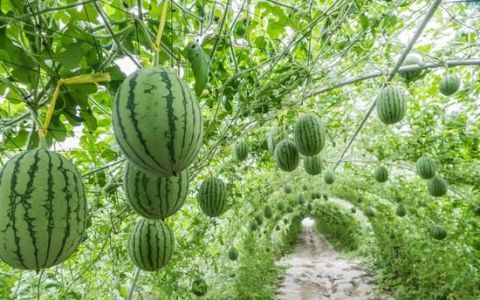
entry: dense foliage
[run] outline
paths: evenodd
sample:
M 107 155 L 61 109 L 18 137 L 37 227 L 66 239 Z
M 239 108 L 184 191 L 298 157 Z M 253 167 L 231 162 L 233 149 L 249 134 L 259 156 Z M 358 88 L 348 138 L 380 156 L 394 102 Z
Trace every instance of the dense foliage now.
M 274 262 L 291 249 L 301 229 L 301 220 L 308 216 L 316 220 L 316 227 L 339 248 L 365 257 L 378 272 L 382 286 L 400 299 L 478 299 L 480 295 L 480 147 L 480 89 L 478 48 L 480 5 L 459 1 L 444 1 L 430 19 L 402 66 L 421 69 L 401 71 L 388 83 L 388 71 L 395 67 L 431 4 L 437 1 L 329 0 L 319 1 L 227 0 L 180 0 L 172 1 L 152 0 L 1 0 L 0 5 L 0 121 L 2 168 L 0 175 L 1 239 L 15 245 L 15 232 L 3 239 L 13 220 L 24 220 L 26 242 L 36 246 L 30 216 L 51 213 L 44 223 L 46 241 L 56 228 L 48 220 L 59 220 L 58 227 L 79 229 L 70 246 L 77 247 L 42 265 L 31 263 L 38 272 L 14 269 L 3 251 L 0 255 L 0 299 L 46 299 L 191 299 L 200 296 L 210 299 L 274 299 L 276 280 L 281 270 Z M 62 192 L 79 191 L 80 187 L 49 180 L 48 170 L 57 166 L 43 157 L 14 165 L 19 153 L 33 153 L 43 143 L 41 126 L 50 116 L 45 141 L 50 150 L 74 163 L 83 181 L 88 213 L 84 220 L 80 202 L 75 213 L 81 217 L 71 219 L 48 207 Z M 145 181 L 162 181 L 158 175 L 176 175 L 177 201 L 168 207 L 135 208 L 137 194 L 157 194 Z M 50 186 L 58 195 L 45 194 L 35 212 L 25 196 L 21 201 L 6 201 L 26 189 L 30 195 Z M 131 174 L 134 185 L 123 184 L 129 162 L 150 174 Z M 72 81 L 64 80 L 81 75 L 96 79 L 107 73 L 112 80 Z M 147 117 L 139 119 L 129 113 L 132 106 L 140 107 Z M 23 169 L 21 182 L 12 181 L 13 167 Z M 56 169 L 66 177 L 79 177 L 73 167 L 63 173 L 61 166 Z M 416 164 L 421 156 L 431 158 L 435 164 Z M 159 26 L 164 29 L 158 49 L 155 41 Z M 163 74 L 163 82 L 149 80 L 152 73 Z M 138 216 L 166 218 L 165 222 L 142 219 Z M 33 261 L 46 254 L 33 248 Z M 170 150 L 169 159 L 151 154 Z M 380 165 L 386 168 L 376 180 L 375 172 Z M 44 173 L 36 178 L 37 161 Z M 312 124 L 299 122 L 308 115 Z M 174 104 L 164 107 L 163 97 Z M 302 156 L 320 153 L 315 159 Z M 167 188 L 161 192 L 167 195 L 173 192 Z M 377 113 L 364 117 L 376 107 Z M 174 127 L 168 134 L 157 134 Z

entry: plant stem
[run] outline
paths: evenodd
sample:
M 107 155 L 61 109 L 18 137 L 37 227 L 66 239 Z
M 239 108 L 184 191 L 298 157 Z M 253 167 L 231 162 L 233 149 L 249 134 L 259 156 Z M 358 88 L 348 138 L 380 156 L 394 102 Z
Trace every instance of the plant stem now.
M 130 288 L 127 300 L 131 300 L 133 295 L 133 294 L 136 284 L 139 274 L 141 270 L 138 267 L 136 271 L 137 272 L 135 272 L 131 288 Z

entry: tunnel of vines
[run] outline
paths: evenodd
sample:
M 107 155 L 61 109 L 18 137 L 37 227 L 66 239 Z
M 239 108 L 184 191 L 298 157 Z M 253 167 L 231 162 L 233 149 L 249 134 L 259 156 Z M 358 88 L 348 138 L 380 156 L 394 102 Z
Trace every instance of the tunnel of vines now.
M 292 253 L 308 223 L 344 257 L 359 260 L 375 278 L 375 291 L 392 299 L 480 299 L 480 1 L 453 0 L 65 0 L 0 0 L 0 299 L 275 299 L 286 267 L 277 263 Z

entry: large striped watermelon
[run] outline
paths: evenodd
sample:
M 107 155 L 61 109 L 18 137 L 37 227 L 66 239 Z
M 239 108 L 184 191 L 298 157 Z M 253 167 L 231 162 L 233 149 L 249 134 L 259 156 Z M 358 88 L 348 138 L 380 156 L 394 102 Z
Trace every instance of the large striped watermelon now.
M 162 68 L 154 67 L 139 70 L 125 79 L 119 89 L 113 105 L 112 114 L 113 129 L 118 145 L 128 160 L 143 171 L 148 171 L 160 176 L 175 176 L 187 168 L 195 158 L 201 147 L 203 136 L 203 124 L 200 110 L 196 102 L 196 98 L 184 81 L 173 72 Z
M 221 179 L 211 177 L 204 180 L 200 187 L 197 195 L 197 199 L 200 206 L 202 210 L 207 216 L 214 217 L 220 216 L 224 212 L 226 204 L 226 187 L 224 183 Z
M 404 78 L 406 81 L 410 81 L 418 79 L 421 75 L 423 71 L 419 70 L 417 71 L 400 71 L 398 72 L 400 76 Z M 402 65 L 403 66 L 408 66 L 421 65 L 422 63 L 422 58 L 416 55 L 408 55 L 404 61 Z
M 173 234 L 166 224 L 161 220 L 137 219 L 129 238 L 127 250 L 131 260 L 139 269 L 146 271 L 155 271 L 166 265 L 170 259 L 172 255 L 174 247 L 174 238 Z
M 276 146 L 283 138 L 284 137 L 283 132 L 281 128 L 275 128 L 271 130 L 267 137 L 267 142 L 268 148 L 272 155 L 274 154 Z
M 417 160 L 416 165 L 417 174 L 422 178 L 425 179 L 430 179 L 434 176 L 435 176 L 437 170 L 437 166 L 436 161 L 428 157 L 422 156 Z
M 143 172 L 131 164 L 127 163 L 124 180 L 124 189 L 127 201 L 134 210 L 143 217 L 151 219 L 164 219 L 172 215 L 180 209 L 183 204 L 188 193 L 189 180 L 187 171 L 182 171 L 178 176 L 160 177 L 151 173 Z
M 239 139 L 235 144 L 234 142 L 232 149 L 233 151 L 233 155 L 235 159 L 241 162 L 247 159 L 249 150 L 248 147 L 247 143 L 242 139 Z
M 407 108 L 407 97 L 405 93 L 402 88 L 394 86 L 389 85 L 381 89 L 377 98 L 377 102 L 376 107 L 378 116 L 381 121 L 386 124 L 393 124 L 398 122 L 402 120 L 406 114 Z
M 307 173 L 311 175 L 316 175 L 320 174 L 323 168 L 322 158 L 318 155 L 314 156 L 308 156 L 304 158 L 304 168 Z
M 446 181 L 442 178 L 437 175 L 435 175 L 435 176 L 428 180 L 427 183 L 427 187 L 430 194 L 431 195 L 435 197 L 440 197 L 446 194 L 448 189 Z
M 460 84 L 460 79 L 457 75 L 448 74 L 441 78 L 439 85 L 439 90 L 443 95 L 448 96 L 452 95 L 459 90 Z
M 24 269 L 37 270 L 55 265 L 68 259 L 77 248 L 83 238 L 87 217 L 87 209 L 82 180 L 72 162 L 61 155 L 44 149 L 36 149 L 23 152 L 15 156 L 4 165 L 0 173 L 0 258 L 12 267 Z
M 300 159 L 298 149 L 294 142 L 288 139 L 284 139 L 276 145 L 274 157 L 277 165 L 281 170 L 286 171 L 292 171 L 297 168 Z
M 387 169 L 383 166 L 379 166 L 375 169 L 374 173 L 374 177 L 377 182 L 382 183 L 388 180 L 389 174 Z
M 324 126 L 322 122 L 319 117 L 313 114 L 308 114 L 310 115 L 305 115 L 300 118 L 295 125 L 294 130 L 294 140 L 297 146 L 300 153 L 306 156 L 310 156 L 317 155 L 323 148 L 325 144 L 325 131 Z

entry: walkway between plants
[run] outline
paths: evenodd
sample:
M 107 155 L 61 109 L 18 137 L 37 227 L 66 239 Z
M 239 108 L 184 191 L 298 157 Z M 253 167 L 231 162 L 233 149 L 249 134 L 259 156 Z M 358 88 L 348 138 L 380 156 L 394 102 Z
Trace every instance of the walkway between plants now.
M 331 299 L 354 300 L 382 300 L 389 299 L 389 297 L 379 295 L 375 291 L 375 282 L 372 274 L 357 261 L 348 260 L 341 258 L 328 241 L 315 230 L 312 223 L 306 223 L 293 253 L 283 258 L 279 264 L 287 267 L 286 273 L 281 277 L 281 283 L 277 292 L 278 299 L 283 300 L 289 300 L 293 299 L 304 300 Z

